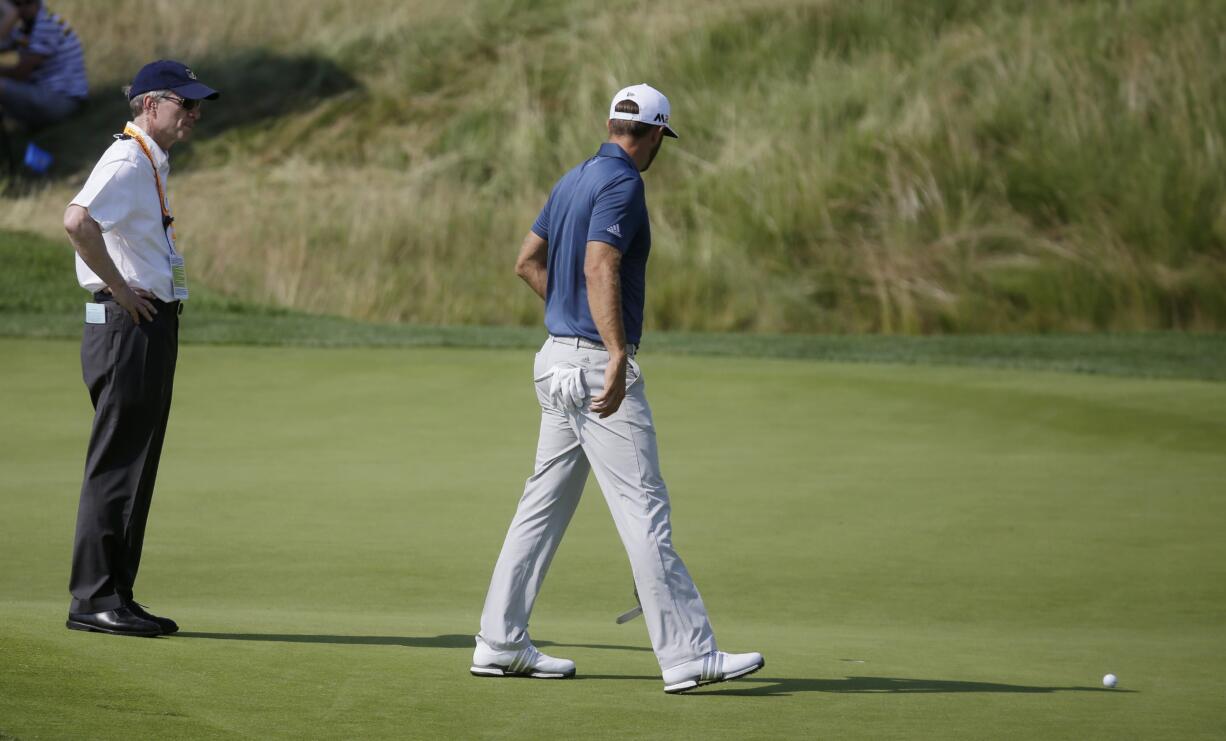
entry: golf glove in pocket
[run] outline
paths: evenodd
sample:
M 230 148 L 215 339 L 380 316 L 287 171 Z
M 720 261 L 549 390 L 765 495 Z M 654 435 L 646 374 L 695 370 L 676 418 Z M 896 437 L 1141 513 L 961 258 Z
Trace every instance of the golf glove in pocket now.
M 534 379 L 537 383 L 550 380 L 548 396 L 554 406 L 564 410 L 581 409 L 587 393 L 583 377 L 583 369 L 572 365 L 555 365 L 543 375 Z

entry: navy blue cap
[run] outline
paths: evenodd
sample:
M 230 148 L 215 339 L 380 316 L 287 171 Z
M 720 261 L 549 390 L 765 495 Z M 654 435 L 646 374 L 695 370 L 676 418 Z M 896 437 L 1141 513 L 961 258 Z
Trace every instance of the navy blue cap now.
M 129 94 L 129 99 L 154 90 L 171 90 L 186 99 L 201 99 L 214 100 L 221 96 L 219 92 L 199 82 L 192 70 L 180 62 L 169 60 L 158 60 L 142 67 L 133 80 Z

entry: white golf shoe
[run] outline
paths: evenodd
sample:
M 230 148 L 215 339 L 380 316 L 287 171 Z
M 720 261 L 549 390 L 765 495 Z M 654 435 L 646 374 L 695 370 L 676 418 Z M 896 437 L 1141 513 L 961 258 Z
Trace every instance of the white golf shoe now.
M 526 677 L 548 679 L 559 679 L 574 678 L 576 670 L 575 663 L 570 660 L 551 657 L 542 653 L 534 646 L 530 644 L 523 649 L 504 651 L 493 650 L 478 635 L 470 672 L 473 676 L 500 677 Z
M 701 686 L 735 679 L 749 675 L 761 669 L 765 664 L 763 656 L 756 652 L 737 654 L 731 654 L 720 651 L 715 651 L 701 657 L 664 670 L 663 677 L 666 693 L 679 693 Z

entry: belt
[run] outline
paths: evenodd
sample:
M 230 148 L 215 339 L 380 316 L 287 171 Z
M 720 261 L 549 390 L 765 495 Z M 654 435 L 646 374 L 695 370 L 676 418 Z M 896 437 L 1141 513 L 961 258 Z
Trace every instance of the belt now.
M 183 314 L 183 304 L 178 300 L 167 302 L 155 297 L 147 299 L 159 312 L 165 308 L 179 315 Z M 112 294 L 104 290 L 93 293 L 94 302 L 98 303 L 113 302 L 114 298 Z
M 550 339 L 554 342 L 578 348 L 593 349 L 603 351 L 607 351 L 607 349 L 602 343 L 593 341 L 583 337 L 571 336 L 558 336 L 550 335 Z M 636 344 L 626 344 L 626 354 L 631 357 L 636 356 L 638 347 Z

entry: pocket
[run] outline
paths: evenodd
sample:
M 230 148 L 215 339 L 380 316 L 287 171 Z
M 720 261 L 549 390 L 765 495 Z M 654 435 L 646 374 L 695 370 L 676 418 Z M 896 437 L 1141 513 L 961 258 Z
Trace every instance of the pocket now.
M 543 349 L 535 354 L 533 364 L 533 374 L 532 376 L 534 379 L 540 376 L 544 371 L 542 370 L 545 354 Z
M 628 389 L 641 380 L 642 375 L 640 367 L 634 358 L 628 358 L 627 371 L 626 388 Z

